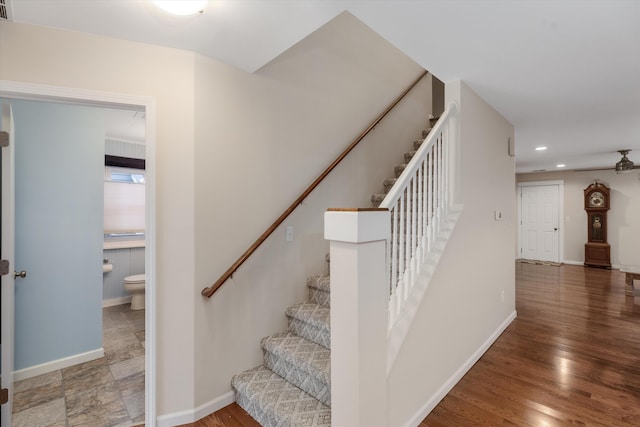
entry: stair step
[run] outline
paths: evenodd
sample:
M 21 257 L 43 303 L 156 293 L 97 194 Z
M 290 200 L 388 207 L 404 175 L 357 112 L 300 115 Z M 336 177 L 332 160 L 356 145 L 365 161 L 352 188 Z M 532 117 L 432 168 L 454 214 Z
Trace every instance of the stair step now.
M 385 193 L 388 193 L 393 186 L 397 181 L 397 178 L 391 178 L 389 179 L 385 179 L 383 182 Z
M 409 163 L 410 161 L 415 155 L 417 151 L 413 150 L 415 151 L 411 151 L 404 154 L 404 157 L 405 163 Z
M 329 276 L 325 275 L 320 275 L 318 276 L 314 276 L 307 278 L 307 282 L 309 301 L 310 303 L 314 303 L 322 306 L 329 307 L 330 305 L 330 280 Z
M 288 331 L 294 333 L 320 345 L 330 349 L 330 308 L 312 303 L 300 303 L 289 307 L 286 311 L 288 319 Z
M 372 195 L 371 200 L 370 198 L 373 207 L 376 208 L 380 205 L 386 196 L 386 194 L 380 193 L 378 194 L 376 194 Z
M 264 363 L 269 369 L 328 406 L 331 406 L 330 383 L 330 350 L 293 333 L 279 333 L 262 339 L 261 343 L 264 353 Z
M 232 378 L 232 386 L 235 391 L 236 402 L 259 423 L 263 426 L 268 427 L 299 426 L 320 427 L 331 427 L 331 409 L 302 390 L 284 379 L 263 365 L 254 368 L 236 375 Z
M 398 178 L 407 166 L 406 164 L 400 164 L 402 165 L 398 165 L 394 166 L 394 169 L 395 177 Z
M 422 138 L 426 138 L 432 129 L 433 128 L 430 128 L 422 130 Z

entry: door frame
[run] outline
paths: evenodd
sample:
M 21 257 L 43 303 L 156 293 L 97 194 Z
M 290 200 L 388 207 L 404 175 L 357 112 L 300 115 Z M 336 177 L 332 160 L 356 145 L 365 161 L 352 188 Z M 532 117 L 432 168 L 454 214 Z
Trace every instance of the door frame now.
M 145 130 L 146 157 L 145 188 L 146 223 L 145 228 L 145 271 L 147 283 L 152 283 L 145 289 L 145 331 L 145 426 L 156 427 L 156 278 L 156 217 L 155 213 L 156 189 L 156 113 L 155 98 L 82 89 L 28 83 L 5 80 L 0 80 L 0 97 L 9 99 L 18 99 L 45 102 L 59 103 L 128 110 L 137 110 L 144 109 L 146 115 Z
M 0 182 L 1 186 L 0 194 L 2 198 L 2 215 L 0 215 L 2 232 L 1 236 L 3 252 L 1 258 L 9 261 L 9 272 L 0 278 L 2 309 L 2 329 L 0 333 L 3 339 L 1 355 L 2 359 L 0 370 L 2 377 L 0 388 L 7 389 L 8 393 L 8 401 L 4 403 L 0 412 L 0 424 L 11 423 L 13 404 L 14 362 L 14 336 L 15 278 L 13 274 L 15 270 L 15 243 L 14 239 L 15 227 L 15 195 L 13 174 L 15 151 L 14 143 L 15 138 L 14 125 L 11 105 L 8 101 L 2 102 L 0 99 L 0 105 L 2 117 L 2 131 L 9 131 L 9 147 L 0 147 L 1 152 L 0 161 L 2 166 Z M 6 118 L 6 128 L 4 122 Z
M 517 236 L 516 259 L 521 259 L 522 249 L 522 187 L 558 186 L 558 226 L 559 230 L 558 241 L 558 262 L 564 263 L 564 180 L 547 180 L 543 181 L 519 182 L 517 184 Z

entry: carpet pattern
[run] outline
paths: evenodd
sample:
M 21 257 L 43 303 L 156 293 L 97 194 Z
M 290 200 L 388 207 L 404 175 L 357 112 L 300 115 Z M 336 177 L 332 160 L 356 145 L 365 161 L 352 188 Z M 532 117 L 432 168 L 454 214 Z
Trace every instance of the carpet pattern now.
M 290 382 L 297 385 L 304 391 L 328 406 L 331 406 L 330 391 L 330 350 L 315 343 L 309 341 L 293 333 L 281 333 L 264 338 L 261 343 L 264 353 L 264 364 L 271 370 Z
M 236 393 L 236 402 L 264 427 L 327 427 L 331 425 L 331 413 L 330 408 L 281 377 L 266 367 L 262 365 L 234 376 L 232 384 Z
M 312 276 L 307 279 L 307 284 L 309 295 L 309 302 L 317 304 L 321 306 L 330 307 L 329 277 L 330 276 L 321 275 L 319 276 Z M 327 255 L 327 263 L 329 261 Z
M 288 318 L 288 327 L 289 331 L 297 334 L 312 342 L 316 343 L 330 349 L 330 308 L 311 303 L 299 303 L 286 309 L 286 314 Z
M 263 338 L 261 342 L 263 353 L 263 365 L 235 375 L 232 379 L 232 386 L 235 392 L 237 403 L 258 422 L 263 426 L 276 427 L 322 427 L 331 425 L 330 397 L 330 314 L 329 303 L 330 297 L 328 276 L 314 276 L 307 279 L 309 302 L 297 304 L 288 308 L 286 312 L 288 319 L 288 331 Z

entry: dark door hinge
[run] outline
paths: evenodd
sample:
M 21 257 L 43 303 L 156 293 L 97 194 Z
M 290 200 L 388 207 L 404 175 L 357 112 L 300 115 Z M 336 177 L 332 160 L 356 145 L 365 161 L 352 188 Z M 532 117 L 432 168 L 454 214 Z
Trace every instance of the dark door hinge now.
M 0 131 L 0 147 L 8 147 L 9 145 L 9 133 L 5 131 Z
M 0 276 L 5 275 L 9 273 L 9 261 L 7 260 L 0 260 Z
M 0 405 L 5 404 L 8 402 L 8 389 L 1 389 L 0 392 Z

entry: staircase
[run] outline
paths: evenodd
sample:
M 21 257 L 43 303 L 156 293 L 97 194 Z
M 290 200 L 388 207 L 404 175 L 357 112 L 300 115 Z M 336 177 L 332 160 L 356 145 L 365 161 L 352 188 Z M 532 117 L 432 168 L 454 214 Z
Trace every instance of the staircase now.
M 263 361 L 262 365 L 235 375 L 231 382 L 238 404 L 264 427 L 296 427 L 301 426 L 318 427 L 331 425 L 330 345 L 330 283 L 329 276 L 322 275 L 307 278 L 308 302 L 294 305 L 285 310 L 289 325 L 287 331 L 262 338 Z M 379 205 L 429 133 L 430 129 L 422 131 L 422 138 L 413 142 L 413 150 L 404 154 L 404 163 L 394 167 L 395 177 L 385 180 L 383 184 L 385 193 L 372 195 L 371 201 L 374 208 Z
M 234 376 L 232 382 L 238 404 L 264 427 L 302 426 L 317 427 L 331 425 L 330 396 L 330 333 L 329 276 L 316 276 L 306 279 L 309 292 L 309 302 L 297 304 L 288 308 L 286 312 L 288 320 L 288 332 L 276 334 L 262 339 L 261 344 L 264 356 L 262 365 Z
M 384 193 L 372 194 L 371 201 L 373 207 L 378 207 L 384 199 L 404 170 L 430 132 L 431 128 L 422 131 L 422 139 L 415 140 L 413 143 L 413 150 L 405 153 L 404 156 L 404 163 L 394 166 L 394 178 L 385 179 L 383 182 L 384 189 Z

